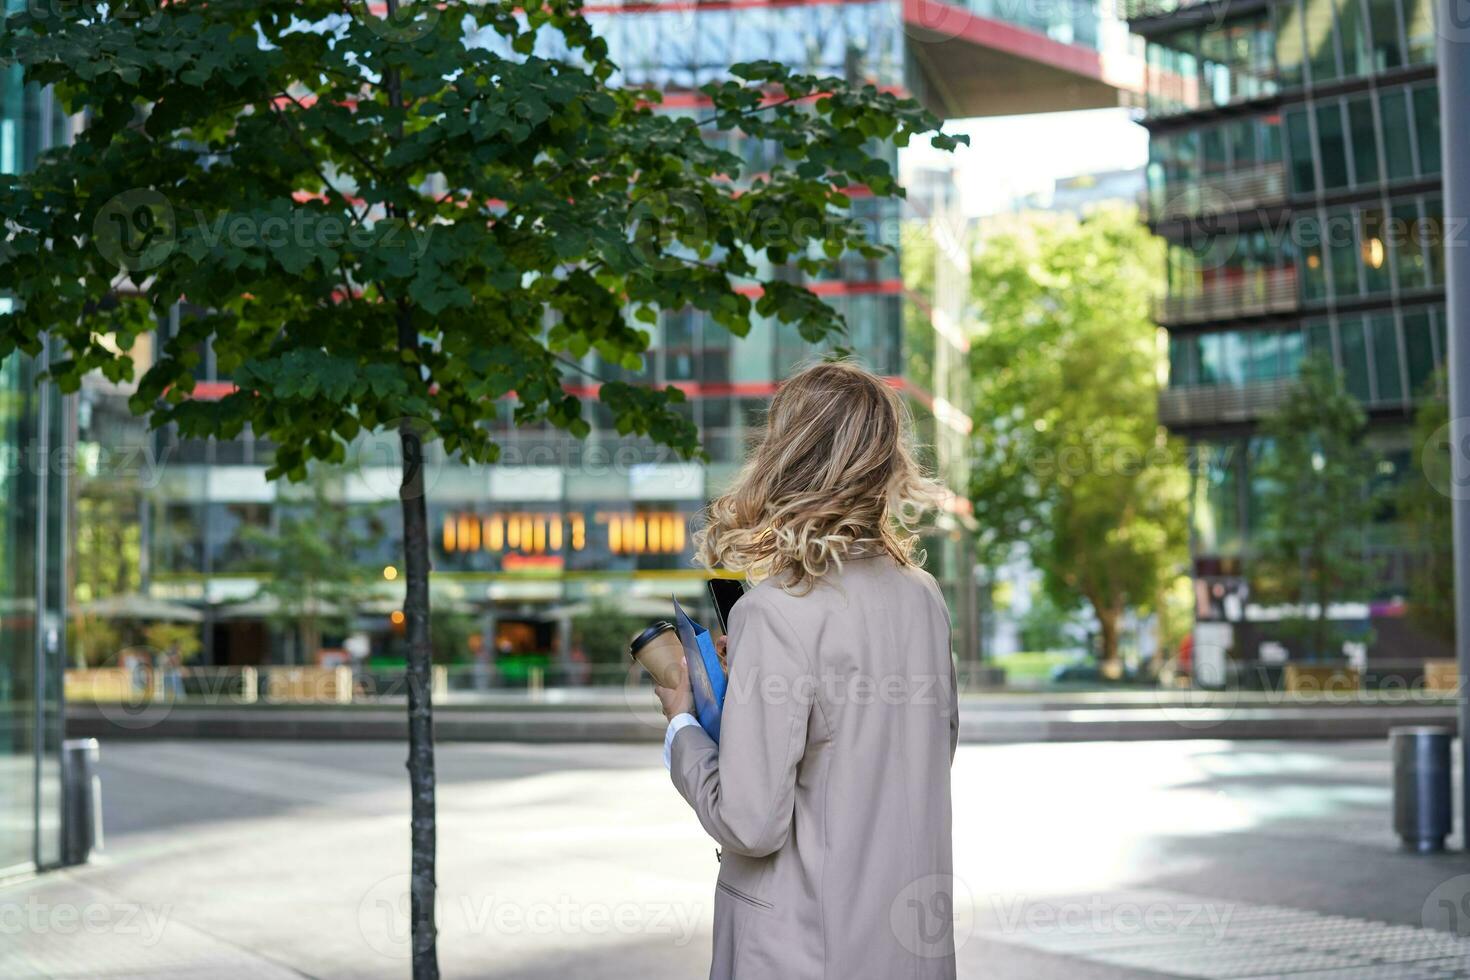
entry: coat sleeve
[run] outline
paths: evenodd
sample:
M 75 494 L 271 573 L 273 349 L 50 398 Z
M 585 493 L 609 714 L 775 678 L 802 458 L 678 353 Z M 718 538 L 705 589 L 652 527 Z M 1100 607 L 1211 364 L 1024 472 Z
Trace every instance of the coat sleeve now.
M 807 656 L 783 617 L 753 592 L 733 606 L 728 644 L 729 678 L 718 747 L 699 726 L 689 726 L 675 734 L 671 752 L 671 777 L 677 789 L 694 810 L 707 832 L 723 847 L 736 853 L 758 858 L 775 852 L 787 841 L 793 819 L 797 767 L 803 755 L 816 686 Z
M 953 659 L 951 657 L 951 685 L 949 693 L 950 725 L 950 756 L 952 765 L 956 753 L 959 740 L 960 721 L 959 716 L 959 704 L 957 674 Z

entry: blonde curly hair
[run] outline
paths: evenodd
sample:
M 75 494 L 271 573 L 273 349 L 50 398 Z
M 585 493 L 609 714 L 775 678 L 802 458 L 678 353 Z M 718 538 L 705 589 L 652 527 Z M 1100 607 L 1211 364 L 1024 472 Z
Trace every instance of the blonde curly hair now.
M 844 559 L 885 552 L 904 566 L 922 563 L 917 526 L 924 513 L 946 496 L 943 488 L 924 473 L 913 455 L 911 418 L 899 393 L 881 378 L 848 360 L 808 365 L 783 383 L 769 405 L 765 434 L 727 491 L 707 505 L 705 525 L 694 534 L 697 561 L 709 568 L 721 567 L 757 580 L 774 576 L 789 593 L 804 594 Z

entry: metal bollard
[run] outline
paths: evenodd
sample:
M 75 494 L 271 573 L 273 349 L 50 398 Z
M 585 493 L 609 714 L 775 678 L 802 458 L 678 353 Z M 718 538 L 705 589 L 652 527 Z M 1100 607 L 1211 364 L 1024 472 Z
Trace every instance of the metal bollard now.
M 64 810 L 62 852 L 63 864 L 70 865 L 86 863 L 93 848 L 102 848 L 101 787 L 97 767 L 100 760 L 100 745 L 95 737 L 63 741 L 62 765 Z
M 1422 854 L 1443 851 L 1445 839 L 1452 829 L 1451 731 L 1445 727 L 1417 726 L 1390 729 L 1393 766 L 1394 827 L 1407 849 Z

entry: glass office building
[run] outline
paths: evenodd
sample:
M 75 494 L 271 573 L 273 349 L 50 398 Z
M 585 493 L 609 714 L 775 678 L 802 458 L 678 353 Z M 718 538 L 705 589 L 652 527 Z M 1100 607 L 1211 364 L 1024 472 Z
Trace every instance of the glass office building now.
M 692 564 L 693 520 L 706 501 L 726 485 L 762 426 L 769 398 L 792 368 L 821 353 L 784 325 L 760 321 L 740 340 L 692 310 L 662 315 L 640 368 L 631 371 L 590 356 L 565 378 L 567 389 L 584 397 L 592 434 L 579 441 L 547 426 L 512 426 L 503 412 L 495 434 L 503 455 L 496 466 L 465 466 L 436 458 L 428 481 L 435 601 L 479 618 L 493 648 L 518 653 L 566 649 L 568 616 L 602 602 L 641 610 L 666 607 L 670 593 L 699 603 L 705 573 Z M 916 96 L 944 116 L 1019 111 L 1023 94 L 1031 111 L 1118 103 L 1118 89 L 1105 77 L 1096 9 L 1087 4 L 1058 4 L 1042 22 L 997 20 L 1006 10 L 931 2 L 811 0 L 758 6 L 734 2 L 591 4 L 586 9 L 621 67 L 621 82 L 658 89 L 667 113 L 708 112 L 698 86 L 723 78 L 733 62 L 776 58 L 799 70 Z M 143 545 L 138 573 L 106 586 L 195 605 L 206 611 L 204 663 L 262 663 L 289 657 L 267 624 L 240 617 L 237 602 L 254 594 L 261 572 L 258 530 L 272 535 L 303 505 L 293 490 L 263 480 L 272 447 L 249 437 L 225 443 L 180 442 L 170 432 L 150 436 L 125 418 L 125 393 L 98 381 L 83 389 L 81 440 L 87 458 L 104 459 L 108 446 L 135 444 L 144 459 L 124 479 L 83 477 L 99 497 L 128 484 L 143 501 L 132 516 L 110 503 L 107 512 L 135 525 Z M 975 602 L 965 489 L 968 434 L 965 314 L 969 287 L 958 221 L 947 224 L 953 239 L 940 243 L 924 226 L 945 218 L 850 189 L 855 211 L 875 239 L 898 249 L 879 260 L 853 259 L 808 286 L 844 313 L 851 332 L 841 341 L 907 398 L 929 461 L 955 494 L 927 542 L 928 562 L 950 600 L 962 656 L 975 655 Z M 682 408 L 699 429 L 708 464 L 685 463 L 647 441 L 619 436 L 588 377 L 677 385 L 689 396 Z M 394 606 L 399 519 L 391 445 L 357 454 L 364 468 L 335 482 L 333 496 L 369 510 L 379 532 L 358 557 L 384 571 L 372 622 L 359 624 L 386 638 Z M 779 159 L 779 149 L 736 136 L 731 144 L 756 175 Z M 217 397 L 231 388 L 205 347 L 195 397 Z M 878 148 L 895 165 L 893 147 Z
M 60 752 L 64 721 L 62 709 L 66 509 L 66 404 L 52 385 L 37 385 L 40 363 L 19 353 L 0 361 L 0 516 L 0 878 L 59 863 L 61 799 Z M 22 84 L 19 65 L 0 68 L 0 172 L 15 173 L 32 165 L 40 151 L 66 137 L 66 121 L 55 109 L 48 91 Z
M 5 506 L 0 515 L 0 876 L 58 863 L 60 842 L 60 748 L 64 723 L 62 708 L 62 652 L 66 483 L 57 448 L 64 432 L 63 403 L 53 386 L 36 386 L 37 365 L 32 359 L 17 355 L 0 363 L 0 478 Z
M 1440 141 L 1432 0 L 1281 0 L 1190 5 L 1139 0 L 1131 5 L 1131 28 L 1146 40 L 1146 124 L 1152 133 L 1146 204 L 1149 221 L 1168 244 L 1168 286 L 1156 316 L 1169 333 L 1170 380 L 1160 399 L 1161 419 L 1191 442 L 1194 473 L 1192 552 L 1204 620 L 1226 615 L 1209 597 L 1237 593 L 1249 579 L 1258 422 L 1276 407 L 1307 356 L 1329 357 L 1370 415 L 1370 439 L 1392 479 L 1411 464 L 1409 421 L 1446 355 Z M 1391 525 L 1364 529 L 1368 549 L 1382 560 L 1379 585 L 1360 598 L 1367 618 L 1396 619 L 1410 557 L 1402 553 Z M 1236 637 L 1257 635 L 1248 625 Z

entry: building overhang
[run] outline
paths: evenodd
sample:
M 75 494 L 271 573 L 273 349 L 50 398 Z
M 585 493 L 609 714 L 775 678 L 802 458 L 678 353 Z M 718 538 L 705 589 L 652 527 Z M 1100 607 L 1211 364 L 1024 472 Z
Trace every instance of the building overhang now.
M 903 16 L 909 54 L 923 78 L 930 109 L 945 117 L 960 118 L 1116 107 L 1121 104 L 1120 92 L 1142 93 L 1145 76 L 1140 58 L 1105 53 L 1080 45 L 1060 42 L 1035 31 L 993 18 L 983 17 L 943 0 L 903 0 Z

